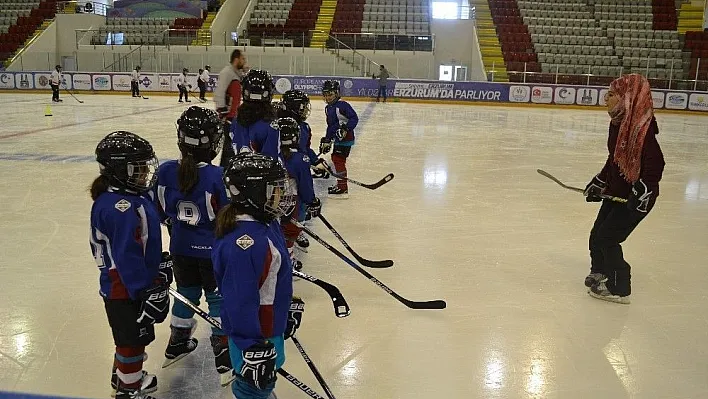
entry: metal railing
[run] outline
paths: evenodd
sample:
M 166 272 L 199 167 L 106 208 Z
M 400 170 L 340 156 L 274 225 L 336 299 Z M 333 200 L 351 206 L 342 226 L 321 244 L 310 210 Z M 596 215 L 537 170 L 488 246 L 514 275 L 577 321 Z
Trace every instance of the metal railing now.
M 84 13 L 86 14 L 107 15 L 112 6 L 107 5 L 107 4 L 90 1 L 60 1 L 56 3 L 57 13 L 75 13 L 79 14 Z
M 587 66 L 587 72 L 579 73 L 562 70 L 565 66 L 555 65 L 548 71 L 542 72 L 532 71 L 528 64 L 541 65 L 537 63 L 523 63 L 523 70 L 506 70 L 509 82 L 551 84 L 564 84 L 584 86 L 607 86 L 616 78 L 628 73 L 639 73 L 647 77 L 652 87 L 656 89 L 690 90 L 697 91 L 708 91 L 708 59 L 695 59 L 695 67 L 689 68 L 689 72 L 679 67 L 674 68 L 675 64 L 674 60 L 670 60 L 669 68 L 660 69 L 650 68 L 648 62 L 646 67 L 608 66 Z M 497 68 L 496 63 L 492 63 L 491 67 L 486 69 L 488 81 L 493 81 L 496 75 L 502 73 Z M 702 71 L 700 65 L 704 66 Z

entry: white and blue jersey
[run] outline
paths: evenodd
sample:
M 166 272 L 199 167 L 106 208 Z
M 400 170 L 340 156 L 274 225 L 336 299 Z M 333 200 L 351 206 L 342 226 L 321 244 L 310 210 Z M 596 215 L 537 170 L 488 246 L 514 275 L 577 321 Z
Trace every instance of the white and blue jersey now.
M 239 350 L 244 350 L 256 343 L 270 338 L 280 338 L 278 346 L 282 346 L 282 336 L 285 330 L 293 291 L 292 282 L 292 267 L 280 224 L 276 220 L 267 225 L 257 221 L 247 215 L 240 215 L 235 229 L 221 238 L 216 238 L 212 252 L 212 261 L 217 284 L 223 299 L 221 310 L 222 329 Z M 284 355 L 282 347 L 276 347 L 279 358 Z
M 297 195 L 298 201 L 302 204 L 311 204 L 314 200 L 315 197 L 313 185 L 313 180 L 310 171 L 311 160 L 308 156 L 298 151 L 299 152 L 292 152 L 289 158 L 281 155 L 281 161 L 285 166 L 291 181 L 294 180 L 294 186 L 297 190 Z
M 270 156 L 277 159 L 280 151 L 280 136 L 279 131 L 272 127 L 270 121 L 260 120 L 247 127 L 245 127 L 236 122 L 231 124 L 231 132 L 230 134 L 234 151 L 237 154 L 250 151 Z
M 333 104 L 326 104 L 325 111 L 327 124 L 326 137 L 330 140 L 334 141 L 334 145 L 341 146 L 354 146 L 355 138 L 354 130 L 358 123 L 358 116 L 354 110 L 348 102 L 339 99 Z M 339 129 L 341 125 L 346 125 L 347 135 L 340 140 L 335 133 Z
M 158 277 L 158 270 L 162 255 L 162 243 L 160 221 L 158 211 L 152 202 L 146 197 L 117 192 L 114 188 L 102 194 L 92 204 L 90 223 L 90 246 L 100 272 L 100 295 L 107 299 L 130 299 L 137 300 L 141 291 L 153 285 Z
M 210 258 L 211 251 L 214 240 L 214 231 L 216 216 L 220 208 L 229 203 L 223 182 L 223 168 L 206 163 L 197 163 L 199 177 L 198 181 L 189 193 L 182 193 L 179 188 L 178 172 L 179 162 L 175 160 L 164 162 L 157 171 L 158 178 L 155 187 L 155 197 L 161 210 L 172 222 L 170 245 L 170 254 L 200 258 Z

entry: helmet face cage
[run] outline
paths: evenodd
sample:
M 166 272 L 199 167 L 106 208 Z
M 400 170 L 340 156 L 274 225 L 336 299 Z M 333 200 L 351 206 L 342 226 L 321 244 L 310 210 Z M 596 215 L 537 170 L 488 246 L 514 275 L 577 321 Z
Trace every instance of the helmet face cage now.
M 279 135 L 280 145 L 286 147 L 294 149 L 299 148 L 300 132 L 300 126 L 294 118 L 287 117 L 283 118 L 280 118 L 273 122 L 272 121 L 271 127 L 279 131 Z
M 133 189 L 139 191 L 146 191 L 152 188 L 156 182 L 157 178 L 157 169 L 159 165 L 156 157 L 152 156 L 151 158 L 141 161 L 131 161 L 127 163 L 126 168 L 127 175 L 126 188 Z
M 303 121 L 307 120 L 307 119 L 311 113 L 311 105 L 309 101 L 307 101 L 303 108 L 300 112 L 300 115 Z
M 265 195 L 266 200 L 263 211 L 274 220 L 292 214 L 296 204 L 294 188 L 289 179 L 285 178 L 286 179 L 280 179 L 267 183 Z

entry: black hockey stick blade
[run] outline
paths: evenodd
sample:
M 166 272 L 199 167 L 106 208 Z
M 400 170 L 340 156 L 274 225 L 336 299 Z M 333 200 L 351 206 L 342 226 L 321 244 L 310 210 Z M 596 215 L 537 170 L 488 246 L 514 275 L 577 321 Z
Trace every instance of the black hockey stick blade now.
M 297 338 L 293 335 L 291 339 L 300 353 L 303 358 L 315 377 L 322 388 L 324 389 L 325 393 L 329 399 L 336 399 L 334 395 L 326 382 L 321 374 L 316 367 L 314 363 L 307 354 L 304 348 Z
M 293 224 L 300 228 L 308 235 L 314 239 L 323 246 L 339 257 L 343 261 L 365 276 L 373 283 L 378 286 L 399 301 L 408 307 L 414 309 L 446 309 L 446 302 L 442 300 L 422 301 L 412 301 L 401 296 L 376 278 L 343 254 L 296 220 L 292 219 Z
M 562 182 L 558 179 L 549 173 L 541 169 L 537 169 L 537 172 L 543 176 L 548 178 L 555 182 L 562 187 L 567 189 L 570 190 L 583 193 L 584 189 L 567 185 Z
M 327 220 L 321 213 L 319 216 L 320 219 L 330 231 L 351 254 L 364 266 L 372 268 L 388 268 L 393 266 L 394 262 L 391 260 L 383 260 L 377 261 L 366 259 L 362 257 L 355 252 Z
M 314 399 L 326 399 L 311 388 L 290 374 L 281 367 L 277 372 L 287 380 L 290 382 L 303 392 L 310 397 Z
M 221 329 L 221 325 L 219 321 L 213 318 L 181 294 L 169 286 L 169 293 L 177 300 L 181 302 L 210 324 L 212 326 L 218 329 Z M 278 372 L 299 389 L 309 396 L 314 399 L 326 399 L 315 391 L 281 368 Z
M 565 184 L 555 177 L 549 173 L 541 169 L 537 169 L 537 172 L 543 176 L 548 178 L 552 180 L 558 184 L 562 187 L 572 191 L 578 192 L 584 194 L 584 189 L 577 187 L 569 186 Z M 599 198 L 610 200 L 614 202 L 623 203 L 627 203 L 627 199 L 622 198 L 620 197 L 616 197 L 604 194 L 601 194 L 597 196 L 601 197 Z
M 68 89 L 69 88 L 65 86 L 67 85 L 64 85 L 64 89 L 78 102 L 82 104 L 85 102 L 81 100 L 80 100 L 74 95 L 72 91 Z
M 348 304 L 338 288 L 330 284 L 312 276 L 306 274 L 299 271 L 293 270 L 292 275 L 308 281 L 320 287 L 328 293 L 333 303 L 335 315 L 340 318 L 346 317 L 350 315 L 350 308 Z
M 142 96 L 141 95 L 142 99 L 148 100 L 149 98 L 150 97 Z
M 394 178 L 394 174 L 390 173 L 377 182 L 370 184 L 362 183 L 355 180 L 335 173 L 327 163 L 325 163 L 326 168 L 332 176 L 340 179 L 344 179 L 353 184 L 372 190 L 374 190 L 389 182 Z

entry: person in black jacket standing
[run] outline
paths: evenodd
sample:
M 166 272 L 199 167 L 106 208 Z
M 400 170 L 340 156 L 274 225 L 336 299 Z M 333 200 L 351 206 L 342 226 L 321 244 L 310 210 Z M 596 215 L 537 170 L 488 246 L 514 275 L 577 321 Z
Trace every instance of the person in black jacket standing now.
M 623 75 L 611 83 L 606 99 L 609 114 L 611 118 L 608 141 L 609 156 L 602 170 L 585 188 L 586 201 L 591 202 L 603 202 L 589 237 L 589 245 L 591 261 L 591 272 L 584 280 L 592 297 L 609 301 L 628 304 L 631 291 L 630 265 L 624 260 L 621 244 L 653 208 L 659 193 L 659 185 L 665 164 L 662 152 L 656 137 L 659 132 L 653 112 L 653 102 L 649 83 L 645 77 L 637 74 Z M 600 198 L 600 193 L 628 199 L 627 204 Z

